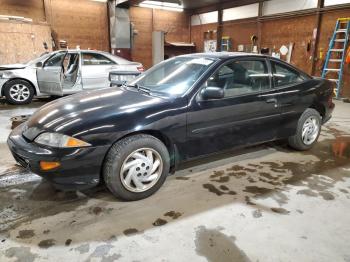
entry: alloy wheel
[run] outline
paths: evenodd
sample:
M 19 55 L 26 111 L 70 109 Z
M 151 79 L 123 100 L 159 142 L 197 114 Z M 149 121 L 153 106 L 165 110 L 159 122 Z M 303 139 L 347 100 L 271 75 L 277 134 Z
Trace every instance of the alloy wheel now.
M 149 148 L 142 148 L 136 150 L 129 155 L 124 161 L 120 171 L 120 178 L 124 187 L 129 191 L 138 193 L 146 191 L 153 187 L 157 182 L 162 175 L 163 167 L 163 163 L 162 159 L 160 155 L 156 150 Z
M 22 84 L 16 84 L 12 86 L 11 86 L 9 90 L 9 93 L 12 99 L 18 102 L 23 102 L 27 100 L 30 96 L 30 91 L 28 87 Z
M 302 131 L 302 140 L 305 145 L 310 145 L 317 139 L 320 127 L 320 124 L 319 119 L 313 116 L 312 116 L 308 118 L 307 119 L 304 123 Z

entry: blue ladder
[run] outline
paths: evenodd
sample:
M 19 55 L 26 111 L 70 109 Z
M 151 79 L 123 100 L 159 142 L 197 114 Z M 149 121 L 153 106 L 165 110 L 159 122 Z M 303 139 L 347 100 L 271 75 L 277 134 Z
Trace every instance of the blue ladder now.
M 339 74 L 337 79 L 327 79 L 334 82 L 335 82 L 337 86 L 335 90 L 336 98 L 340 100 L 342 85 L 344 64 L 346 56 L 346 50 L 348 42 L 350 26 L 350 18 L 339 18 L 337 21 L 334 32 L 329 44 L 329 48 L 327 54 L 322 74 L 322 78 L 326 78 L 327 74 L 331 72 Z M 343 47 L 335 48 L 335 43 L 343 43 Z M 331 62 L 334 66 L 329 68 Z M 346 24 L 345 29 L 341 26 Z M 335 53 L 336 57 L 332 56 Z M 341 57 L 338 56 L 341 55 Z

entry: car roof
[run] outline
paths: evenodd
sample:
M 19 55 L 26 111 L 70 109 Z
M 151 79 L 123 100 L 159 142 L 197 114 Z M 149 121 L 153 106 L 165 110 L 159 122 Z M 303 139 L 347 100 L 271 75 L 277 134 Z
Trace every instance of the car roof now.
M 225 59 L 235 57 L 251 56 L 252 57 L 262 57 L 264 58 L 268 56 L 264 55 L 251 53 L 239 52 L 211 52 L 209 53 L 197 53 L 185 55 L 182 56 L 195 57 L 213 58 L 216 59 Z
M 105 51 L 96 50 L 86 49 L 61 49 L 63 50 L 58 50 L 51 52 L 52 54 L 62 52 L 76 52 L 93 53 L 97 53 L 102 54 L 115 61 L 116 61 L 121 64 L 128 64 L 133 62 L 116 55 L 112 54 Z

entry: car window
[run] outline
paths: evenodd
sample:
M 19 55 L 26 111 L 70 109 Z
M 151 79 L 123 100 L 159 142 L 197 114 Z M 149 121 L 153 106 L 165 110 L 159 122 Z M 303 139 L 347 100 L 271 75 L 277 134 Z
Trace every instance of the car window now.
M 79 66 L 79 54 L 77 53 L 66 53 L 68 54 L 64 57 L 63 64 L 63 69 L 65 74 L 70 74 L 74 72 L 75 72 L 76 68 L 77 70 Z
M 45 63 L 45 67 L 60 67 L 62 64 L 62 62 L 64 58 L 66 53 L 64 52 L 60 52 L 53 55 L 53 56 L 48 59 Z
M 301 74 L 295 70 L 292 69 L 282 64 L 272 61 L 271 61 L 273 76 L 274 85 L 275 87 L 279 87 L 288 86 L 288 85 L 302 82 L 305 80 Z
M 217 87 L 224 89 L 224 97 L 230 97 L 247 94 L 251 93 L 258 92 L 270 89 L 270 83 L 268 69 L 265 61 L 259 60 L 246 60 L 242 61 L 235 61 L 227 64 L 223 66 L 215 73 L 209 79 L 206 84 L 206 86 Z
M 83 58 L 83 65 L 112 65 L 116 63 L 102 54 L 94 53 L 84 53 L 82 54 Z
M 129 84 L 132 85 L 136 84 L 147 88 L 154 92 L 161 93 L 165 95 L 176 96 L 181 95 L 191 88 L 216 60 L 211 58 L 191 57 L 193 56 L 183 57 L 182 56 L 163 61 L 149 70 L 142 74 Z

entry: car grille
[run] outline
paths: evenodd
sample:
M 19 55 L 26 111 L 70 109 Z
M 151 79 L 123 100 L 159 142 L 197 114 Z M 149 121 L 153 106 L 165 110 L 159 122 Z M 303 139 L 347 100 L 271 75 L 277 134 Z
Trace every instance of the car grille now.
M 15 153 L 12 153 L 14 158 L 15 158 L 16 162 L 18 162 L 21 166 L 25 168 L 29 167 L 29 163 L 24 159 Z

